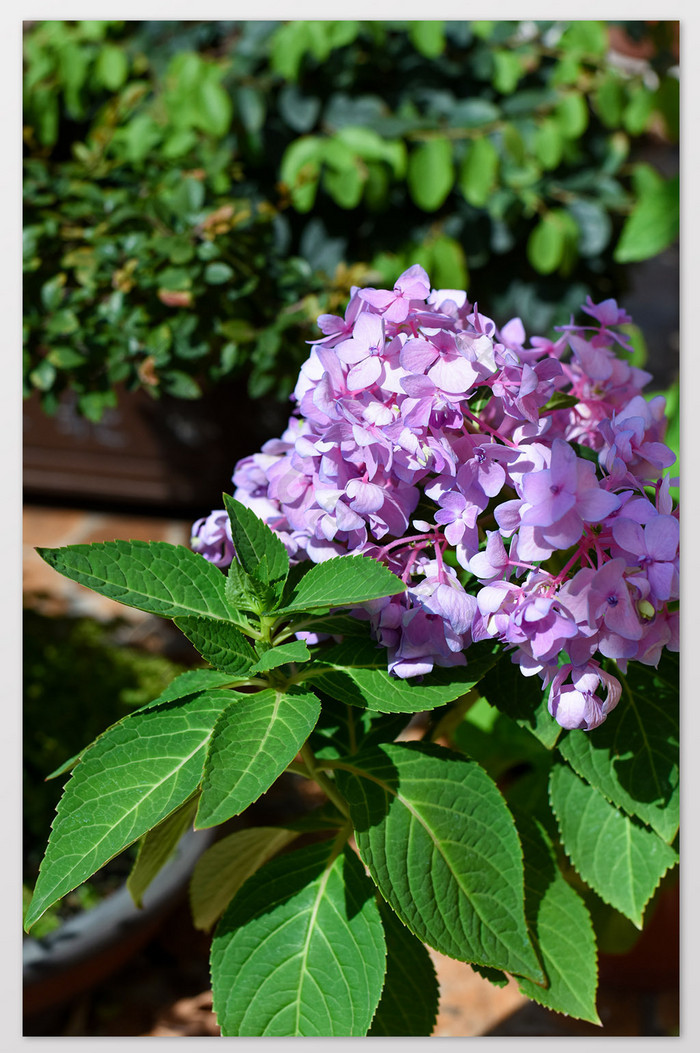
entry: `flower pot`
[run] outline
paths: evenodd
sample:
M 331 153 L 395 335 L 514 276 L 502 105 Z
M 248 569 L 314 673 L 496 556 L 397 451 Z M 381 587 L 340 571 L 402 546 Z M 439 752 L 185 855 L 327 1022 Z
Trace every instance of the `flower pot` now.
M 117 970 L 149 940 L 184 895 L 191 872 L 198 858 L 214 839 L 212 830 L 192 831 L 182 838 L 172 859 L 162 869 L 144 894 L 142 908 L 136 908 L 125 884 L 92 909 L 68 919 L 56 930 L 41 939 L 25 937 L 23 945 L 24 1014 L 30 1015 L 61 1004 L 98 983 Z

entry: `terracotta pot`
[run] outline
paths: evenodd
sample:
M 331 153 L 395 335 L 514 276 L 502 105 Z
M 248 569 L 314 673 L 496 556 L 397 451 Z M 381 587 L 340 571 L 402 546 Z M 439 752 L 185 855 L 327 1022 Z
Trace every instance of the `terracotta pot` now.
M 191 872 L 198 858 L 213 840 L 213 830 L 193 831 L 182 839 L 172 859 L 158 874 L 144 895 L 142 909 L 136 907 L 125 885 L 92 909 L 68 919 L 57 929 L 41 939 L 24 937 L 23 948 L 24 1013 L 30 1015 L 64 1003 L 103 980 L 118 969 L 148 941 L 185 894 Z

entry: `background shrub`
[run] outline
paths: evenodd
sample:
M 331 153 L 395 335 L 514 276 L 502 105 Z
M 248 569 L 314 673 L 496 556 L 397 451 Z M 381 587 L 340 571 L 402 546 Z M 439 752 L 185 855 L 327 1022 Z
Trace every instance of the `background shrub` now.
M 66 386 L 77 391 L 80 411 L 95 420 L 116 401 L 115 384 L 191 399 L 221 379 L 244 379 L 250 395 L 288 395 L 321 311 L 341 310 L 353 284 L 390 284 L 409 263 L 422 262 L 436 286 L 469 288 L 485 312 L 502 319 L 519 313 L 529 331 L 542 332 L 565 321 L 589 293 L 598 299 L 624 294 L 626 264 L 653 257 L 673 243 L 678 229 L 678 180 L 672 172 L 663 174 L 639 152 L 651 133 L 673 144 L 678 135 L 678 83 L 671 46 L 674 23 L 623 23 L 630 32 L 645 34 L 652 58 L 645 64 L 610 63 L 609 22 L 403 21 L 35 22 L 25 34 L 25 393 L 37 390 L 48 413 Z

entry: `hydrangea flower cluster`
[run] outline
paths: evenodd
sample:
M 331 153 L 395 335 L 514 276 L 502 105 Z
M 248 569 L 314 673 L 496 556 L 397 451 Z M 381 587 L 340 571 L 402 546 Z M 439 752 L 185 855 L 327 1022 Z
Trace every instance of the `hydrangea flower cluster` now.
M 233 477 L 236 499 L 252 508 L 282 539 L 292 559 L 319 561 L 341 554 L 364 554 L 382 561 L 408 584 L 404 594 L 375 602 L 357 614 L 369 619 L 374 638 L 387 649 L 389 671 L 401 678 L 423 676 L 437 666 L 465 665 L 471 643 L 487 639 L 500 640 L 525 676 L 538 675 L 549 690 L 549 710 L 562 727 L 589 730 L 601 724 L 620 698 L 620 682 L 601 667 L 601 657 L 614 658 L 624 673 L 629 659 L 656 666 L 663 648 L 678 650 L 679 524 L 664 473 L 676 457 L 664 443 L 664 398 L 645 399 L 640 392 L 652 377 L 615 354 L 632 349 L 618 326 L 631 320 L 614 300 L 582 305 L 590 324 L 563 326 L 557 340 L 527 336 L 518 317 L 499 328 L 457 289 L 432 290 L 425 269 L 415 264 L 401 275 L 392 290 L 353 287 L 345 318 L 322 314 L 317 322 L 322 333 L 301 369 L 294 395 L 296 409 L 283 436 L 238 462 Z M 192 546 L 223 569 L 235 558 L 226 513 L 217 511 L 194 524 Z

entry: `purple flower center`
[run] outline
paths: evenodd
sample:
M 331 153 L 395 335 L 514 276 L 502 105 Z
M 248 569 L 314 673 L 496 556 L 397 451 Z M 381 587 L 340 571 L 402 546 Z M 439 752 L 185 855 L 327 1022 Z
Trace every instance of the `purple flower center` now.
M 561 487 L 555 484 L 554 484 L 550 486 L 550 490 L 553 495 L 558 495 L 561 491 Z
M 610 606 L 613 607 L 617 606 L 618 602 L 618 598 L 615 594 L 608 596 L 607 601 Z

